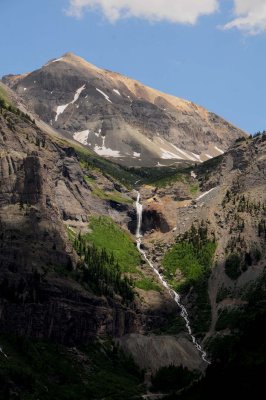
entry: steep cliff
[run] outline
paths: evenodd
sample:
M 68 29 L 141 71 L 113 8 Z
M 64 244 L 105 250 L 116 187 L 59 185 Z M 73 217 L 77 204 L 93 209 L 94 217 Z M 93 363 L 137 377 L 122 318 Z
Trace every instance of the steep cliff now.
M 72 343 L 86 340 L 100 332 L 117 335 L 133 330 L 136 322 L 133 311 L 116 302 L 109 303 L 106 299 L 97 297 L 87 291 L 66 273 L 60 274 L 60 270 L 71 272 L 77 268 L 77 260 L 67 235 L 68 224 L 81 229 L 88 221 L 89 214 L 96 212 L 108 214 L 107 203 L 92 194 L 91 190 L 85 180 L 74 150 L 64 144 L 52 140 L 33 124 L 26 121 L 20 116 L 3 109 L 0 118 L 1 140 L 1 253 L 0 257 L 1 273 L 1 331 L 10 332 L 33 337 L 50 337 L 65 343 Z

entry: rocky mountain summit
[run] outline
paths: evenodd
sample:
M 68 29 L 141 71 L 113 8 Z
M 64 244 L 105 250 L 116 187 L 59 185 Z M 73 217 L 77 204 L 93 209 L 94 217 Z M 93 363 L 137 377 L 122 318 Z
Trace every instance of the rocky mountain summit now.
M 191 102 L 162 93 L 120 74 L 98 68 L 72 53 L 68 53 L 59 58 L 51 61 L 40 69 L 30 73 L 16 76 L 10 75 L 3 77 L 3 82 L 15 91 L 24 101 L 28 108 L 48 124 L 62 133 L 68 138 L 72 138 L 93 150 L 99 155 L 106 157 L 127 166 L 162 166 L 185 161 L 196 163 L 204 161 L 221 154 L 239 137 L 246 136 L 243 132 L 215 114 Z

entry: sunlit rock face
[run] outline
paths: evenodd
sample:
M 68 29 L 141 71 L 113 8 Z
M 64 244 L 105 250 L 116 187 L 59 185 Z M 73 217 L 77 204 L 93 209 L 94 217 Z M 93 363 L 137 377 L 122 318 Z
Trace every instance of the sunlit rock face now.
M 6 76 L 2 80 L 16 91 L 25 101 L 29 107 L 47 123 L 67 136 L 72 138 L 93 150 L 100 155 L 126 165 L 135 166 L 159 166 L 185 162 L 198 163 L 221 154 L 239 137 L 245 134 L 218 116 L 191 102 L 162 93 L 117 73 L 100 69 L 71 53 L 68 53 L 58 59 L 50 61 L 40 69 L 31 73 L 18 76 Z

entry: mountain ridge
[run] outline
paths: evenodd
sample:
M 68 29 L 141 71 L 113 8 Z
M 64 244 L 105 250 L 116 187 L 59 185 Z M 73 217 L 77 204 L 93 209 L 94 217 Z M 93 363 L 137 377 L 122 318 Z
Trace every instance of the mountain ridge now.
M 50 61 L 37 71 L 20 76 L 6 76 L 1 80 L 19 94 L 39 117 L 62 133 L 73 138 L 103 156 L 128 166 L 157 166 L 187 161 L 197 163 L 206 160 L 223 153 L 236 139 L 246 134 L 223 119 L 192 102 L 172 96 L 146 86 L 135 80 L 124 76 L 118 73 L 98 68 L 72 53 L 67 53 L 61 57 Z

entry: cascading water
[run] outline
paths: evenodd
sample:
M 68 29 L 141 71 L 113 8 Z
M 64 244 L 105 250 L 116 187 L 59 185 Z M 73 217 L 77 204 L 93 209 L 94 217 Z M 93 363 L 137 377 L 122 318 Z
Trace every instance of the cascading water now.
M 138 240 L 141 236 L 141 232 L 140 231 L 142 223 L 142 215 L 143 207 L 141 203 L 140 202 L 140 193 L 138 192 L 136 204 L 137 220 L 136 237 Z
M 4 352 L 1 346 L 0 347 L 0 353 L 3 354 L 4 357 L 7 358 L 9 357 L 4 353 Z
M 140 193 L 138 192 L 136 203 L 137 223 L 136 233 L 137 243 L 137 247 L 139 251 L 152 269 L 158 277 L 163 286 L 167 289 L 169 293 L 176 303 L 181 310 L 181 316 L 185 321 L 187 330 L 191 338 L 193 343 L 197 349 L 201 354 L 202 360 L 209 364 L 211 363 L 206 359 L 207 355 L 206 353 L 198 343 L 195 338 L 192 334 L 192 332 L 188 315 L 186 308 L 182 305 L 180 299 L 180 295 L 173 290 L 159 272 L 154 266 L 148 258 L 145 251 L 141 247 L 142 242 L 141 241 L 141 233 L 142 215 L 143 207 L 140 201 Z

